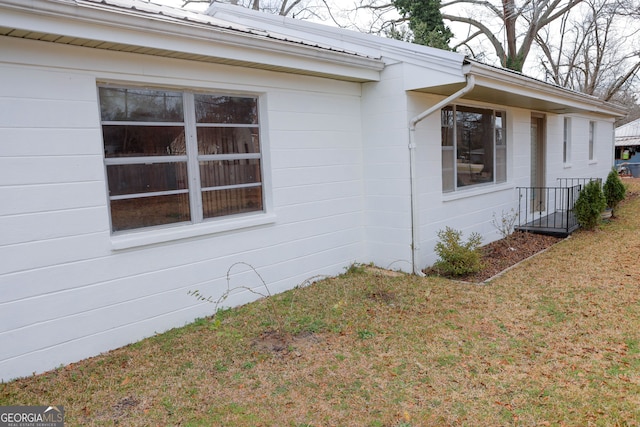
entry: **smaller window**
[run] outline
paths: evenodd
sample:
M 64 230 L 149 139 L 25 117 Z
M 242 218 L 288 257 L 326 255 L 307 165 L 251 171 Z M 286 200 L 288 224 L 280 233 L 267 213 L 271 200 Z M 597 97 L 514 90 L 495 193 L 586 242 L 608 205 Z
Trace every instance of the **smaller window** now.
M 594 121 L 590 121 L 589 124 L 589 160 L 594 160 L 595 144 L 595 130 L 596 124 Z
M 442 186 L 443 192 L 452 192 L 464 187 L 501 183 L 507 182 L 507 144 L 505 134 L 505 112 L 482 108 L 457 105 L 445 106 L 441 111 L 441 146 Z
M 571 162 L 571 119 L 565 116 L 564 121 L 563 144 L 563 163 L 567 164 Z

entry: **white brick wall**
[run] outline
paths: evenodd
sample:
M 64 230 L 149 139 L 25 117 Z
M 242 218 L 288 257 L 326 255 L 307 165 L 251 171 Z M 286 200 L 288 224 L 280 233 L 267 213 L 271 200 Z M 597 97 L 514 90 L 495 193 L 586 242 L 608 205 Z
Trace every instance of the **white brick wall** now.
M 363 261 L 362 168 L 360 84 L 208 64 L 203 64 L 3 38 L 0 71 L 0 227 L 0 376 L 3 380 L 39 372 L 120 346 L 211 313 L 214 306 L 198 302 L 186 292 L 196 289 L 215 298 L 226 290 L 226 272 L 234 262 L 245 262 L 255 267 L 274 293 L 288 289 L 317 274 L 339 275 L 351 262 Z M 269 187 L 267 195 L 274 219 L 265 225 L 121 250 L 113 250 L 110 233 L 96 82 L 111 81 L 212 90 L 240 90 L 262 96 L 262 144 Z M 262 286 L 256 274 L 244 273 L 233 279 L 237 285 Z M 256 298 L 246 291 L 228 301 L 236 305 Z

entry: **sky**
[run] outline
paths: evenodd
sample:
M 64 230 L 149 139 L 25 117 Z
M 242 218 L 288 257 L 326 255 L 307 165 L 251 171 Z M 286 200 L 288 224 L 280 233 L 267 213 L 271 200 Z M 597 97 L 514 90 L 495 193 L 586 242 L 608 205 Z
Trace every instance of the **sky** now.
M 325 3 L 332 7 L 332 12 L 339 13 L 341 8 L 343 8 L 347 6 L 351 6 L 352 0 L 325 0 Z M 150 2 L 155 3 L 181 8 L 184 3 L 184 0 L 149 0 Z M 186 6 L 185 5 L 185 9 L 197 11 L 205 11 L 210 3 L 206 3 L 191 3 Z M 334 25 L 330 20 L 313 19 L 309 19 L 310 21 L 322 23 L 329 25 Z
M 153 3 L 163 4 L 165 5 L 172 6 L 180 8 L 184 2 L 182 1 L 184 0 L 149 0 Z M 207 5 L 206 3 L 195 3 L 188 5 L 187 9 L 196 10 L 202 10 L 206 9 Z

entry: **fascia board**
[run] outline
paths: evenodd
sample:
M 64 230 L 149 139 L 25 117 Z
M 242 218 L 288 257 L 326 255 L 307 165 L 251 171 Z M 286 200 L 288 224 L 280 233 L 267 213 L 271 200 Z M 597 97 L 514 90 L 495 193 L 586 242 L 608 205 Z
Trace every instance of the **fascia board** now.
M 60 0 L 49 1 L 41 0 L 3 0 L 0 4 L 0 25 L 13 28 L 109 42 L 147 47 L 255 63 L 347 77 L 364 81 L 378 81 L 379 75 L 385 64 L 378 59 L 355 55 L 263 37 L 259 35 L 192 22 L 184 22 L 146 15 L 142 17 L 124 9 L 108 8 L 95 3 Z
M 551 104 L 556 104 L 567 107 L 569 111 L 577 110 L 582 111 L 620 117 L 626 115 L 626 110 L 622 107 L 601 100 L 595 97 L 552 85 L 508 70 L 504 70 L 478 63 L 472 63 L 469 67 L 468 72 L 475 77 L 477 86 L 484 87 L 506 92 L 518 96 L 542 100 Z
M 413 91 L 420 90 L 426 87 L 445 86 L 465 83 L 465 77 L 459 62 L 457 66 L 445 67 L 442 65 L 435 67 L 428 63 L 416 63 L 413 61 L 410 63 L 406 61 L 403 65 L 403 82 L 405 91 Z
M 619 147 L 620 146 L 636 146 L 640 145 L 640 137 L 620 137 L 616 136 L 615 139 L 615 146 Z

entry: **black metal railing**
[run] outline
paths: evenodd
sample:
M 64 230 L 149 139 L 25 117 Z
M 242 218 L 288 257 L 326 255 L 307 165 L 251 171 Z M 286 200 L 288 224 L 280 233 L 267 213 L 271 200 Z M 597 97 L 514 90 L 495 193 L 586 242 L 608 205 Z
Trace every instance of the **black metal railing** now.
M 574 206 L 580 192 L 589 181 L 596 181 L 602 184 L 601 178 L 558 178 L 559 186 L 555 187 L 517 187 L 518 193 L 518 223 L 515 229 L 549 234 L 568 235 L 580 226 L 573 212 Z
M 559 183 L 560 187 L 566 188 L 567 187 L 572 187 L 580 184 L 583 188 L 588 182 L 594 181 L 598 181 L 601 185 L 602 179 L 600 178 L 556 178 Z
M 586 184 L 592 181 L 596 181 L 602 186 L 602 178 L 557 178 L 560 187 L 565 188 L 571 188 L 576 186 L 580 186 L 580 191 L 584 188 Z M 566 206 L 566 210 L 572 211 L 577 195 L 576 198 L 572 200 L 572 199 L 562 200 L 561 206 Z
M 518 187 L 518 223 L 516 229 L 541 233 L 567 235 L 579 227 L 573 211 L 573 207 L 583 186 L 579 184 L 568 187 Z

